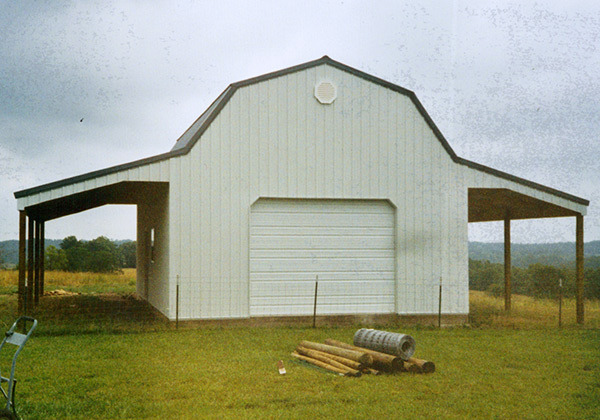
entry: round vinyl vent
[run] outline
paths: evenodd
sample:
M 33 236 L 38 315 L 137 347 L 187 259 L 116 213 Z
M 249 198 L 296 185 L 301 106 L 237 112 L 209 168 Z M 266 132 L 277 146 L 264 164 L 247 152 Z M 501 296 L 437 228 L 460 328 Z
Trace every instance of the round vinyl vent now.
M 323 104 L 330 104 L 336 99 L 337 95 L 337 89 L 335 85 L 331 82 L 327 81 L 323 81 L 318 83 L 315 87 L 315 91 L 314 95 L 319 102 Z

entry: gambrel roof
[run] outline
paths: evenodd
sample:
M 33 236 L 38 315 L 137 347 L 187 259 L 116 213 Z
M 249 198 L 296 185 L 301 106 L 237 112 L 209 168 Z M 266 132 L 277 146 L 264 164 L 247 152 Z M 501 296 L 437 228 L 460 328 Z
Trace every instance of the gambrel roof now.
M 448 142 L 435 124 L 418 99 L 414 92 L 336 61 L 326 56 L 319 59 L 256 77 L 230 84 L 198 119 L 186 130 L 169 152 L 73 177 L 15 192 L 14 196 L 18 199 L 73 184 L 162 161 L 187 154 L 194 146 L 235 93 L 240 88 L 322 65 L 328 65 L 408 97 L 416 108 L 437 139 L 451 158 L 453 162 L 481 172 L 537 190 L 582 206 L 589 206 L 589 201 L 579 197 L 473 162 L 457 156 Z M 496 195 L 501 201 L 507 198 L 506 194 Z M 572 211 L 567 214 L 554 214 L 557 215 L 571 215 Z

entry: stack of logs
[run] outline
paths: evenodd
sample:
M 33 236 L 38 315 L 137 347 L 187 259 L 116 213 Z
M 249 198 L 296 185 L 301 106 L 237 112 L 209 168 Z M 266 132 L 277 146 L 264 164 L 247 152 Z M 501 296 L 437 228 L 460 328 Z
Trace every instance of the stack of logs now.
M 303 340 L 292 354 L 293 357 L 341 375 L 358 377 L 364 374 L 374 374 L 402 372 L 423 373 L 431 373 L 435 371 L 435 363 L 411 357 L 407 360 L 403 360 L 397 356 L 355 346 L 331 339 L 327 339 L 324 344 Z

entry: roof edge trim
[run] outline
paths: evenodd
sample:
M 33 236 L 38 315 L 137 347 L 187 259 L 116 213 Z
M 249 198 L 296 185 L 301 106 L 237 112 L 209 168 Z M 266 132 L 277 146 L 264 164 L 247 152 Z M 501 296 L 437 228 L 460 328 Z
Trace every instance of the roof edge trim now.
M 531 181 L 516 176 L 475 162 L 459 157 L 457 163 L 485 173 L 512 181 L 528 187 L 536 189 L 543 192 L 551 194 L 556 196 L 582 205 L 589 206 L 590 202 L 587 200 L 547 186 Z
M 321 65 L 326 64 L 345 72 L 409 97 L 436 137 L 450 156 L 456 162 L 458 157 L 413 91 L 407 89 L 332 59 L 326 55 L 321 58 L 272 72 L 239 81 L 231 84 L 192 125 L 186 131 L 179 139 L 172 150 L 186 149 L 186 153 L 192 148 L 233 95 L 237 89 L 243 87 L 280 77 L 296 72 Z M 205 119 L 197 129 L 183 145 L 179 146 L 176 144 L 185 137 L 206 114 Z M 212 106 L 214 109 L 207 114 Z
M 180 151 L 173 151 L 169 152 L 118 165 L 63 179 L 34 187 L 14 192 L 14 195 L 16 199 L 58 188 L 95 178 L 131 169 L 149 164 L 158 162 L 184 154 Z

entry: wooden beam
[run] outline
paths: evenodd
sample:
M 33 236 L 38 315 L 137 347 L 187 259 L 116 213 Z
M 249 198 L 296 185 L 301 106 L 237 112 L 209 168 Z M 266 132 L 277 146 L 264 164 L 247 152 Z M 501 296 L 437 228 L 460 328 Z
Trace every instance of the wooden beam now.
M 510 215 L 509 211 L 506 211 L 504 222 L 504 284 L 505 288 L 504 292 L 505 304 L 505 311 L 511 311 L 511 242 L 510 219 Z
M 25 280 L 26 276 L 26 231 L 27 217 L 25 211 L 21 210 L 19 213 L 19 243 L 18 282 L 18 313 L 23 316 L 25 308 L 26 290 Z
M 26 311 L 30 311 L 32 306 L 33 300 L 33 288 L 34 266 L 34 222 L 30 215 L 28 221 L 28 231 L 27 254 L 27 290 L 26 307 Z
M 36 220 L 35 223 L 35 228 L 34 249 L 35 255 L 34 259 L 35 261 L 34 286 L 34 305 L 38 305 L 39 301 L 40 277 L 40 271 L 41 267 L 40 260 L 40 240 L 41 226 L 40 222 Z
M 550 203 L 519 193 L 505 189 L 483 188 L 469 188 L 468 193 L 468 218 L 469 222 L 498 221 L 504 220 L 506 210 L 510 211 L 511 220 L 544 218 L 555 217 L 576 216 L 576 212 L 554 204 Z
M 41 221 L 40 224 L 40 288 L 39 292 L 40 296 L 44 296 L 44 290 L 45 268 L 45 222 Z
M 578 324 L 584 324 L 584 222 L 583 215 L 580 214 L 576 216 L 576 319 Z

